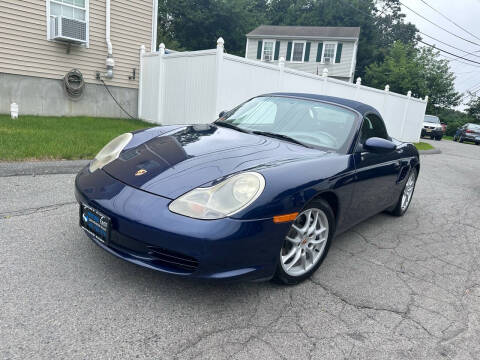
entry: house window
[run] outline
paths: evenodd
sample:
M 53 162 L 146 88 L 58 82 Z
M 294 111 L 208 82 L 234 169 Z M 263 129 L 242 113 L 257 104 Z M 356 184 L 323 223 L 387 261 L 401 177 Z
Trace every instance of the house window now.
M 323 63 L 334 63 L 336 50 L 336 43 L 324 43 L 324 46 L 322 60 Z
M 272 61 L 273 59 L 274 53 L 275 41 L 271 40 L 264 40 L 263 43 L 262 60 L 265 61 Z
M 303 62 L 304 57 L 305 43 L 306 42 L 293 42 L 293 49 L 291 57 L 291 61 L 294 62 Z
M 89 17 L 88 10 L 89 0 L 47 0 L 47 35 L 49 40 L 60 36 L 74 39 L 84 43 L 88 43 L 88 21 Z M 59 23 L 61 23 L 62 30 L 60 35 Z
M 60 16 L 80 21 L 86 21 L 86 0 L 50 0 L 50 16 Z

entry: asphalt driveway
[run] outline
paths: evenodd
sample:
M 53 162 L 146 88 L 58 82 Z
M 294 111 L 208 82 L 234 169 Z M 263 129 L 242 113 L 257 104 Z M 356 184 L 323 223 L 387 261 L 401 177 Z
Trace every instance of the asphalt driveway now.
M 268 283 L 239 283 L 233 284 L 197 282 L 161 274 L 116 259 L 93 244 L 78 227 L 78 209 L 72 193 L 74 176 L 67 174 L 0 177 L 0 359 L 75 359 L 124 358 L 169 359 L 173 358 L 244 359 L 480 359 L 480 146 L 442 141 L 432 143 L 442 150 L 442 154 L 422 156 L 421 172 L 412 204 L 406 216 L 398 219 L 382 213 L 336 239 L 327 259 L 311 280 L 295 287 L 283 287 Z

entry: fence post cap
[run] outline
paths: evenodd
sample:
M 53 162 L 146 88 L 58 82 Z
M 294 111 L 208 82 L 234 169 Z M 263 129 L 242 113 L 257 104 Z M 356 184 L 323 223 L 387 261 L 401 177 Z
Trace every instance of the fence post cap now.
M 223 38 L 221 37 L 220 36 L 217 40 L 217 47 L 223 47 L 225 42 Z
M 407 92 L 407 97 L 411 97 L 412 93 L 410 90 Z
M 356 85 L 361 85 L 361 77 L 357 77 L 356 81 Z
M 425 97 L 425 102 L 428 102 L 429 97 L 427 94 Z
M 159 48 L 160 54 L 163 54 L 161 55 L 165 54 L 165 44 L 163 42 L 159 45 Z
M 285 63 L 285 59 L 282 55 L 282 57 L 280 57 L 279 62 L 280 64 L 284 64 Z
M 328 69 L 326 68 L 324 68 L 322 72 L 322 77 L 327 77 L 328 75 Z
M 388 92 L 389 92 L 390 88 L 391 87 L 387 84 L 385 87 L 385 91 Z

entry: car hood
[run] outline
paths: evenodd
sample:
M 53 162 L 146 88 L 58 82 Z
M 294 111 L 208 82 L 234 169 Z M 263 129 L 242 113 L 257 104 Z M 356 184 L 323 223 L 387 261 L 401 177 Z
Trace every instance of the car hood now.
M 104 167 L 103 170 L 113 177 L 131 186 L 154 194 L 173 199 L 192 189 L 237 172 L 254 169 L 260 172 L 262 168 L 276 166 L 295 161 L 302 161 L 334 154 L 316 149 L 312 149 L 285 141 L 258 135 L 250 134 L 214 125 L 194 125 L 180 127 L 149 139 L 141 144 L 127 147 L 116 160 Z M 136 136 L 141 136 L 141 134 L 135 134 L 133 142 Z

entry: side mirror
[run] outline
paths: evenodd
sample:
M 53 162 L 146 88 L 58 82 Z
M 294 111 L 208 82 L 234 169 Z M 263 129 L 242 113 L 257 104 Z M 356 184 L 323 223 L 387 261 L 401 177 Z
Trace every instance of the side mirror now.
M 396 149 L 396 145 L 391 141 L 381 138 L 376 137 L 372 137 L 367 139 L 363 145 L 363 148 L 368 151 L 378 153 L 387 153 L 395 150 Z
M 228 112 L 224 110 L 219 113 L 219 118 L 221 118 Z

